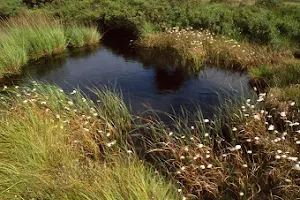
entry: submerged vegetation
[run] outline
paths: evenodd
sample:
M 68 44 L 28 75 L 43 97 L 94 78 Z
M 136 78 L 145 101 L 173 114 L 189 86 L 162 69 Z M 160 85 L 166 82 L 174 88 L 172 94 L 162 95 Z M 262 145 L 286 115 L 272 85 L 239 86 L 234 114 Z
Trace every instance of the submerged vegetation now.
M 9 19 L 1 21 L 0 28 L 0 51 L 2 52 L 0 56 L 0 74 L 11 73 L 18 72 L 22 66 L 26 64 L 29 59 L 36 59 L 48 55 L 59 53 L 63 51 L 68 47 L 80 47 L 84 45 L 96 43 L 99 41 L 100 37 L 96 27 L 72 26 L 64 25 L 62 21 L 41 13 L 36 14 L 23 14 Z

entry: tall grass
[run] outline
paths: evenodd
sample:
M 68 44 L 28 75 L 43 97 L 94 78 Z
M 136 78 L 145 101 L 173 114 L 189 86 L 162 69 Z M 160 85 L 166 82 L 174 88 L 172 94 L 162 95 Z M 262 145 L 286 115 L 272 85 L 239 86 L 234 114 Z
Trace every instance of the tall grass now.
M 300 187 L 299 176 L 300 164 L 298 154 L 300 141 L 298 137 L 300 116 L 298 111 L 299 105 L 292 99 L 285 104 L 277 105 L 266 98 L 267 94 L 259 94 L 258 98 L 243 100 L 238 104 L 234 102 L 227 102 L 219 114 L 206 120 L 199 109 L 192 115 L 183 110 L 180 116 L 169 115 L 172 123 L 166 124 L 154 116 L 147 118 L 132 116 L 117 93 L 106 89 L 94 91 L 98 98 L 98 106 L 75 89 L 68 95 L 57 87 L 35 83 L 31 87 L 4 88 L 0 97 L 1 101 L 0 143 L 1 147 L 0 158 L 0 194 L 2 199 L 20 198 L 27 199 L 137 199 L 235 199 L 272 199 L 276 198 L 289 199 L 299 199 Z
M 1 33 L 0 45 L 1 53 L 2 51 L 0 58 L 0 70 L 5 72 L 9 70 L 12 71 L 18 71 L 19 66 L 26 64 L 29 58 L 26 45 L 24 41 L 19 41 L 15 38 L 4 33 Z
M 217 115 L 214 120 L 204 118 L 199 110 L 194 117 L 187 115 L 183 118 L 173 117 L 173 122 L 171 127 L 166 126 L 163 122 L 159 121 L 148 123 L 146 143 L 148 147 L 148 160 L 162 173 L 179 183 L 180 187 L 179 191 L 189 199 L 271 199 L 275 198 L 288 199 L 296 199 L 300 197 L 298 145 L 300 141 L 297 137 L 300 116 L 294 104 L 287 105 L 283 107 L 264 107 L 264 93 L 258 99 L 245 100 L 240 106 L 228 104 L 223 115 Z
M 168 183 L 161 177 L 155 174 L 153 170 L 146 166 L 135 155 L 133 151 L 126 150 L 126 137 L 122 141 L 115 132 L 114 127 L 106 123 L 110 120 L 103 116 L 101 110 L 97 110 L 95 105 L 79 93 L 68 95 L 56 87 L 35 84 L 34 86 L 10 89 L 7 94 L 0 94 L 1 100 L 0 144 L 1 148 L 0 157 L 0 199 L 102 199 L 112 200 L 119 199 L 178 199 L 177 192 L 174 186 Z
M 73 25 L 66 28 L 66 33 L 68 40 L 68 46 L 71 47 L 81 47 L 85 45 L 90 45 L 99 42 L 100 37 L 96 27 L 91 27 L 77 26 Z
M 282 87 L 292 85 L 296 85 L 300 84 L 300 62 L 296 60 L 294 61 L 289 61 L 285 63 L 279 64 L 281 65 L 267 66 L 261 66 L 257 68 L 249 69 L 249 73 L 252 79 L 260 79 L 265 81 L 268 85 L 272 87 L 273 86 Z
M 60 53 L 68 47 L 78 47 L 95 43 L 99 41 L 100 36 L 95 27 L 74 26 L 70 27 L 63 24 L 60 20 L 41 13 L 27 13 L 1 21 L 0 24 L 1 33 L 0 42 L 0 50 L 4 53 L 0 55 L 0 66 L 1 74 L 8 72 L 15 72 L 19 71 L 21 66 L 27 63 L 28 59 L 36 59 L 48 55 Z
M 292 52 L 288 50 L 284 51 L 270 50 L 266 47 L 245 42 L 241 42 L 222 36 L 218 36 L 206 30 L 193 30 L 192 28 L 180 29 L 178 26 L 171 29 L 168 29 L 163 33 L 149 35 L 138 42 L 139 45 L 143 47 L 153 48 L 162 51 L 166 51 L 168 52 L 172 51 L 181 58 L 181 60 L 189 62 L 196 67 L 200 66 L 201 63 L 208 63 L 223 67 L 244 70 L 252 67 L 256 67 L 263 64 L 274 64 L 282 62 L 283 59 L 292 58 Z

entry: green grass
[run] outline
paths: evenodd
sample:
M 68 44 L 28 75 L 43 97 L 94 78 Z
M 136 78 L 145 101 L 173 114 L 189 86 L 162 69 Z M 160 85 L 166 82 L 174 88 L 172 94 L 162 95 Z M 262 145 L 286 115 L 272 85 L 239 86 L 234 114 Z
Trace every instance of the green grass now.
M 275 99 L 274 98 L 281 102 L 290 102 L 294 101 L 299 109 L 300 101 L 300 88 L 298 84 L 298 86 L 294 86 L 278 87 L 274 87 L 270 89 L 270 95 L 269 95 L 271 99 Z
M 66 26 L 59 20 L 41 13 L 26 13 L 6 20 L 2 20 L 0 25 L 1 29 L 0 46 L 0 50 L 4 53 L 0 55 L 0 73 L 2 76 L 6 73 L 14 73 L 19 72 L 22 66 L 27 63 L 29 59 L 36 59 L 45 56 L 59 53 L 63 51 L 68 47 L 80 47 L 84 45 L 90 45 L 99 41 L 101 35 L 97 32 L 97 28 L 92 26 L 88 27 L 82 26 Z
M 137 43 L 140 47 L 152 48 L 153 50 L 165 53 L 166 52 L 170 54 L 172 52 L 177 60 L 182 60 L 181 64 L 186 62 L 190 64 L 191 68 L 200 68 L 204 62 L 224 68 L 229 68 L 239 70 L 243 70 L 259 66 L 265 64 L 275 64 L 282 63 L 284 60 L 292 58 L 292 52 L 288 50 L 271 50 L 264 46 L 252 44 L 248 42 L 239 42 L 228 37 L 218 36 L 206 30 L 198 31 L 197 30 L 173 28 L 174 29 L 168 29 L 163 33 L 157 33 L 148 35 L 146 38 L 140 39 Z
M 23 41 L 18 41 L 17 39 L 10 35 L 3 34 L 2 36 L 1 34 L 0 44 L 0 48 L 2 53 L 0 57 L 0 70 L 2 71 L 6 71 L 8 67 L 9 68 L 14 71 L 18 69 L 18 67 L 23 65 L 26 64 L 29 58 L 26 45 L 25 43 L 20 43 Z
M 209 3 L 201 1 L 193 1 L 165 0 L 161 1 L 155 0 L 145 1 L 147 0 L 133 1 L 122 0 L 120 1 L 105 0 L 100 2 L 96 0 L 84 0 L 76 1 L 76 7 L 74 6 L 74 0 L 67 0 L 63 1 L 56 0 L 42 8 L 47 12 L 55 14 L 67 20 L 89 20 L 101 22 L 107 29 L 120 28 L 130 29 L 139 36 L 144 37 L 145 31 L 159 31 L 176 26 L 183 28 L 191 26 L 197 29 L 207 29 L 213 33 L 229 36 L 238 40 L 246 40 L 257 43 L 271 46 L 275 48 L 290 46 L 299 46 L 299 7 L 295 6 L 286 6 L 282 4 L 278 4 L 278 6 L 266 6 L 255 5 L 238 7 L 229 4 L 221 3 Z M 262 1 L 264 5 L 264 2 L 272 4 L 273 1 Z
M 71 47 L 82 47 L 85 45 L 89 45 L 97 43 L 100 39 L 99 34 L 96 27 L 72 26 L 66 28 L 66 33 L 68 40 L 68 46 Z
M 96 109 L 96 107 L 90 100 L 86 100 L 81 94 L 67 95 L 58 88 L 46 85 L 34 84 L 34 86 L 12 89 L 6 94 L 1 94 L 0 151 L 0 195 L 1 199 L 81 199 L 105 199 L 110 200 L 121 199 L 158 199 L 162 200 L 171 199 L 178 199 L 176 188 L 161 177 L 155 174 L 153 170 L 138 159 L 134 153 L 127 153 L 126 134 L 122 135 L 115 134 L 115 127 L 110 124 L 109 115 L 102 115 L 102 108 Z M 107 114 L 113 106 L 105 110 Z M 106 101 L 107 97 L 103 97 L 102 101 Z M 109 101 L 113 105 L 115 101 Z M 114 140 L 118 141 L 113 145 Z M 118 99 L 116 94 L 114 99 Z
M 250 77 L 253 79 L 259 79 L 264 81 L 271 87 L 283 87 L 291 85 L 295 85 L 300 84 L 300 63 L 297 61 L 293 61 L 291 62 L 283 63 L 279 65 L 267 66 L 261 66 L 257 68 L 253 68 L 249 70 Z
M 122 100 L 122 96 L 118 91 L 105 88 L 93 91 L 98 96 L 97 105 L 75 89 L 68 95 L 57 87 L 33 82 L 33 85 L 5 89 L 0 95 L 1 102 L 0 143 L 0 198 L 5 199 L 15 198 L 20 199 L 125 199 L 181 199 L 185 196 L 189 199 L 246 199 L 253 197 L 271 199 L 277 197 L 285 199 L 299 199 L 300 185 L 298 180 L 297 145 L 298 141 L 295 137 L 298 129 L 288 125 L 299 121 L 298 105 L 289 104 L 282 107 L 267 107 L 255 98 L 238 102 L 227 102 L 212 119 L 204 119 L 200 108 L 193 113 L 182 110 L 181 115 L 169 115 L 171 124 L 166 124 L 154 116 L 150 119 L 132 116 Z M 288 96 L 297 95 L 300 91 L 292 90 Z M 294 96 L 289 102 L 296 101 Z M 270 130 L 270 124 L 275 127 Z

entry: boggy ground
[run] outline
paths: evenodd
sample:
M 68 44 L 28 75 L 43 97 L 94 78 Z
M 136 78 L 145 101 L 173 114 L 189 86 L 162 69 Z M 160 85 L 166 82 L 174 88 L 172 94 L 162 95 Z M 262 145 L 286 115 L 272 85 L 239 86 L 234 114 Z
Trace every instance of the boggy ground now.
M 97 105 L 76 90 L 68 94 L 56 87 L 34 82 L 32 85 L 12 88 L 3 87 L 1 94 L 1 104 L 0 141 L 1 145 L 0 164 L 0 187 L 2 199 L 165 199 L 300 199 L 300 173 L 299 150 L 300 146 L 299 105 L 293 101 L 289 101 L 284 104 L 268 100 L 265 94 L 260 94 L 258 98 L 248 99 L 241 102 L 229 102 L 211 119 L 204 119 L 199 109 L 193 114 L 186 113 L 186 117 L 170 116 L 174 123 L 166 125 L 158 119 L 131 115 L 116 91 L 94 90 L 98 97 Z
M 216 65 L 222 67 L 240 70 L 244 70 L 252 67 L 256 67 L 262 65 L 269 65 L 281 63 L 284 60 L 293 58 L 293 54 L 291 50 L 274 50 L 265 46 L 243 42 L 239 42 L 224 36 L 216 35 L 207 30 L 193 30 L 193 28 L 180 29 L 179 27 L 174 27 L 173 29 L 168 29 L 164 32 L 150 35 L 138 41 L 136 45 L 147 48 L 152 48 L 158 51 L 167 52 L 172 52 L 177 55 L 178 59 L 182 60 L 182 62 L 188 62 L 194 67 L 199 68 L 203 64 L 207 63 Z
M 195 1 L 183 3 L 179 1 L 100 1 L 92 0 L 78 1 L 74 8 L 74 0 L 54 1 L 41 8 L 45 12 L 54 14 L 64 19 L 87 19 L 98 20 L 109 28 L 128 27 L 141 37 L 140 44 L 148 47 L 174 51 L 179 58 L 197 65 L 206 62 L 226 67 L 246 70 L 255 82 L 267 86 L 267 93 L 261 93 L 256 97 L 239 102 L 227 102 L 212 119 L 204 119 L 199 109 L 193 114 L 185 113 L 184 117 L 170 116 L 174 123 L 166 125 L 158 119 L 132 116 L 116 92 L 96 91 L 99 99 L 96 105 L 78 91 L 67 94 L 58 88 L 40 83 L 12 88 L 4 87 L 1 93 L 0 152 L 0 197 L 5 199 L 202 199 L 300 199 L 300 167 L 299 156 L 300 140 L 299 117 L 300 89 L 299 61 L 293 58 L 294 49 L 299 47 L 299 8 L 275 5 L 270 10 L 263 0 L 261 5 L 246 7 L 232 7 L 226 4 L 205 4 Z M 91 33 L 92 38 L 98 38 L 96 31 L 66 31 L 63 24 L 56 20 L 47 20 L 45 25 L 42 17 L 41 24 L 29 23 L 28 30 L 44 37 L 32 37 L 19 44 L 19 30 L 16 26 L 9 30 L 11 34 L 0 34 L 6 37 L 0 44 L 4 56 L 0 58 L 0 67 L 4 62 L 16 64 L 11 69 L 24 64 L 29 58 L 53 53 L 68 46 L 80 46 L 85 43 L 83 35 Z M 198 30 L 173 28 L 162 33 L 162 28 L 174 26 L 193 26 Z M 50 43 L 45 49 L 41 41 Z M 17 62 L 10 62 L 18 58 Z

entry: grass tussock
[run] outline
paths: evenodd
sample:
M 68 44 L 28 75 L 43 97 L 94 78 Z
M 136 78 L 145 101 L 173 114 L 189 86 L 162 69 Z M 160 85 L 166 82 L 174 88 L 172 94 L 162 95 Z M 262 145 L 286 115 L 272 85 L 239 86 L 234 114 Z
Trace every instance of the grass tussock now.
M 192 28 L 181 29 L 174 27 L 176 28 L 170 29 L 163 33 L 154 34 L 143 39 L 138 43 L 143 47 L 154 48 L 163 51 L 172 51 L 179 55 L 182 60 L 186 60 L 194 65 L 198 66 L 202 63 L 209 63 L 228 68 L 241 69 L 245 69 L 265 64 L 273 64 L 280 63 L 284 59 L 292 57 L 292 53 L 288 51 L 285 52 L 281 51 L 272 51 L 265 47 L 253 44 L 243 42 L 239 42 L 222 36 L 217 36 L 206 30 L 192 30 Z
M 20 70 L 21 66 L 27 63 L 29 59 L 36 59 L 48 55 L 60 53 L 68 47 L 73 47 L 82 46 L 88 44 L 92 44 L 96 42 L 101 38 L 95 27 L 73 26 L 69 28 L 56 18 L 40 13 L 32 13 L 30 14 L 22 14 L 18 16 L 9 18 L 8 20 L 2 20 L 0 23 L 1 36 L 0 37 L 0 49 L 2 53 L 0 57 L 0 66 L 1 74 L 18 72 Z
M 274 87 L 278 87 L 291 86 L 295 85 L 296 86 L 300 84 L 300 62 L 296 60 L 297 61 L 289 61 L 285 63 L 283 63 L 279 65 L 267 66 L 269 65 L 263 65 L 256 68 L 253 68 L 249 70 L 250 77 L 255 80 L 262 80 L 266 82 L 269 86 Z
M 58 199 L 205 199 L 298 199 L 300 191 L 299 173 L 300 169 L 299 152 L 300 143 L 298 135 L 300 131 L 298 105 L 295 100 L 290 100 L 284 104 L 277 104 L 268 100 L 269 94 L 259 94 L 258 98 L 248 99 L 239 103 L 228 102 L 213 119 L 205 119 L 199 109 L 193 115 L 184 111 L 182 116 L 170 116 L 172 123 L 167 125 L 154 117 L 148 118 L 132 116 L 122 100 L 121 95 L 106 88 L 94 91 L 98 98 L 97 105 L 76 90 L 68 94 L 56 87 L 35 83 L 29 87 L 4 88 L 1 95 L 0 136 L 1 140 L 0 169 L 0 184 L 1 196 L 5 199 L 15 198 Z
M 299 108 L 300 102 L 300 88 L 299 84 L 294 86 L 278 87 L 274 87 L 270 89 L 269 94 L 269 101 L 275 101 L 279 103 L 280 102 L 285 102 L 294 101 Z
M 0 160 L 0 192 L 1 199 L 105 199 L 178 199 L 177 193 L 174 186 L 167 183 L 136 157 L 133 151 L 128 149 L 125 131 L 120 135 L 116 133 L 117 124 L 113 124 L 108 114 L 102 116 L 102 113 L 109 113 L 109 110 L 103 111 L 107 108 L 112 108 L 117 101 L 107 101 L 103 95 L 102 101 L 112 105 L 100 108 L 75 90 L 69 96 L 57 87 L 35 84 L 34 86 L 11 89 L 1 94 L 1 102 L 0 143 L 1 147 Z M 115 94 L 115 100 L 119 99 Z
M 248 100 L 239 107 L 228 107 L 224 116 L 216 116 L 214 120 L 204 119 L 200 112 L 192 119 L 174 118 L 173 128 L 168 128 L 162 123 L 149 123 L 150 128 L 148 142 L 149 147 L 148 156 L 161 173 L 165 174 L 170 178 L 179 182 L 180 187 L 179 192 L 189 199 L 272 199 L 276 198 L 289 199 L 299 199 L 300 186 L 299 177 L 300 164 L 298 155 L 300 142 L 298 137 L 300 116 L 294 101 L 284 107 L 264 107 L 265 94 L 261 94 L 257 100 Z
M 78 26 L 74 25 L 66 28 L 66 33 L 68 40 L 68 46 L 71 47 L 82 47 L 86 45 L 89 45 L 93 44 L 98 43 L 100 38 L 96 28 L 94 27 L 90 27 Z

